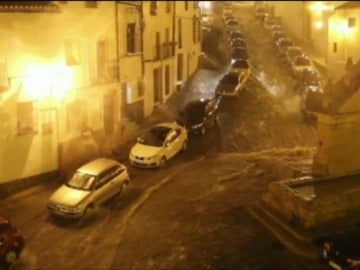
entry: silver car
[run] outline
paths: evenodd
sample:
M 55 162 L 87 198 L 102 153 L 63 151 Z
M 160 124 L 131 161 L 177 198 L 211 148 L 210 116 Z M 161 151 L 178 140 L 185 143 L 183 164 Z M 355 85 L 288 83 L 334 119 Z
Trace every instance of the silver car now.
M 85 215 L 90 210 L 103 203 L 115 195 L 121 192 L 125 186 L 129 184 L 130 178 L 126 167 L 120 163 L 114 160 L 103 158 L 99 158 L 88 163 L 78 169 L 70 179 L 53 193 L 49 200 L 47 207 L 50 213 L 56 215 L 69 218 L 79 218 Z

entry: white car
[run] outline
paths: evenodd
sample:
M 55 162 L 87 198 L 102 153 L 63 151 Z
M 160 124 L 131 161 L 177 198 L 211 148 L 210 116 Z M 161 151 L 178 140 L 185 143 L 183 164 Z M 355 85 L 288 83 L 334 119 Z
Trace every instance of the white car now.
M 115 195 L 121 192 L 125 186 L 129 185 L 130 179 L 126 166 L 112 159 L 98 158 L 80 167 L 69 180 L 55 191 L 50 198 L 47 206 L 48 210 L 51 214 L 68 218 L 79 218 L 86 215 L 88 211 L 103 203 Z
M 130 152 L 129 157 L 131 164 L 138 167 L 161 167 L 165 166 L 167 161 L 173 157 L 179 152 L 187 149 L 188 137 L 187 130 L 175 122 L 171 123 L 165 122 L 154 126 L 137 139 L 137 143 L 132 148 Z
M 285 60 L 288 65 L 291 66 L 291 63 L 293 63 L 296 57 L 304 55 L 304 53 L 301 47 L 295 46 L 291 46 L 287 48 L 285 52 Z
M 292 75 L 296 78 L 300 78 L 303 74 L 304 70 L 310 70 L 317 71 L 316 68 L 310 59 L 305 56 L 301 55 L 303 56 L 299 56 L 295 57 L 295 60 L 291 63 L 290 68 L 291 66 L 291 71 Z

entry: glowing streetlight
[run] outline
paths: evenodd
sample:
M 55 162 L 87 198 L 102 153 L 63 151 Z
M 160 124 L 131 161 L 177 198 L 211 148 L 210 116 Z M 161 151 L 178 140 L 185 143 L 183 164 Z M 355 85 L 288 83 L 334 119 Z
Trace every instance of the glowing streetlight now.
M 323 28 L 323 22 L 321 21 L 316 21 L 315 23 L 315 27 L 316 29 L 320 29 Z

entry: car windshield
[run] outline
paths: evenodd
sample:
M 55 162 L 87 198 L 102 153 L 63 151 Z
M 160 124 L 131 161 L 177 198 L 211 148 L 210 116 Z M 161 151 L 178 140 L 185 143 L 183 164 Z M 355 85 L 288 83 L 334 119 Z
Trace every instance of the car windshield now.
M 230 26 L 234 26 L 239 24 L 238 23 L 237 21 L 232 21 L 232 20 L 228 22 L 229 27 Z
M 313 72 L 306 72 L 304 76 L 304 80 L 306 84 L 313 85 L 320 85 L 321 80 L 320 79 L 317 73 Z
M 239 49 L 235 49 L 232 54 L 232 57 L 235 58 L 246 58 L 248 55 L 246 50 Z
M 279 45 L 281 46 L 279 47 L 285 47 L 292 46 L 293 45 L 291 41 L 287 40 L 282 40 Z
M 205 108 L 207 104 L 206 102 L 201 102 L 203 103 L 198 103 L 195 105 L 188 106 L 185 110 L 184 109 L 183 116 L 187 117 L 187 121 L 191 124 L 194 124 L 200 122 L 204 118 L 205 112 Z
M 140 143 L 142 144 L 151 146 L 160 147 L 163 145 L 167 135 L 170 131 L 172 129 L 167 127 L 161 126 L 155 126 L 145 133 L 140 139 Z
M 72 188 L 76 189 L 85 190 L 92 190 L 94 185 L 95 179 L 96 178 L 94 175 L 88 174 L 78 171 L 76 171 L 72 177 L 65 185 Z
M 231 32 L 230 35 L 232 38 L 241 38 L 243 36 L 241 32 Z
M 300 50 L 289 50 L 288 53 L 290 57 L 300 56 L 302 53 Z
M 243 60 L 236 60 L 232 65 L 233 68 L 239 68 L 248 69 L 249 67 L 249 65 L 247 61 Z
M 296 59 L 295 64 L 301 66 L 308 66 L 310 65 L 310 61 L 308 59 L 300 57 L 299 57 L 297 58 Z
M 235 73 L 230 73 L 226 75 L 221 79 L 220 84 L 235 84 L 235 86 L 238 82 L 238 75 Z

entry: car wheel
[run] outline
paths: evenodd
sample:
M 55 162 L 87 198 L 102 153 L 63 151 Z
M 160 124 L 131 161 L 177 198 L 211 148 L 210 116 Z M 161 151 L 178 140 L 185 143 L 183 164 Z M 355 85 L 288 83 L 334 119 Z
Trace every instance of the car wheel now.
M 160 159 L 159 163 L 159 167 L 162 168 L 166 166 L 166 163 L 167 161 L 165 156 L 164 156 Z
M 186 139 L 183 143 L 182 148 L 183 151 L 186 151 L 188 146 L 188 143 Z
M 9 267 L 15 262 L 18 257 L 18 251 L 16 249 L 12 248 L 13 249 L 10 249 L 6 252 L 4 257 L 5 261 L 5 264 Z

